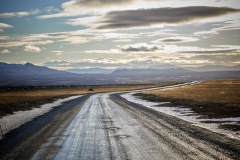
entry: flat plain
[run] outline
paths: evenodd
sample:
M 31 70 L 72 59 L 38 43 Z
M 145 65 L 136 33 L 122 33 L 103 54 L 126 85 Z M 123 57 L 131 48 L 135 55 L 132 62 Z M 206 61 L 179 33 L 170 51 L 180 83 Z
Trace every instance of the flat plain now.
M 240 113 L 240 80 L 212 80 L 210 81 L 205 81 L 195 85 L 186 86 L 177 88 L 169 89 L 148 91 L 143 93 L 142 92 L 135 95 L 147 101 L 158 102 L 171 102 L 163 105 L 163 106 L 188 108 L 199 116 L 200 119 L 215 119 L 230 118 L 239 117 Z M 240 124 L 230 124 L 226 125 L 224 124 L 220 126 L 220 128 L 229 129 L 235 131 L 240 131 Z M 207 121 L 204 123 L 211 123 L 211 121 Z
M 177 84 L 176 82 L 166 82 L 162 83 L 158 83 L 140 84 L 132 84 L 110 85 L 102 85 L 80 86 L 60 86 L 38 87 L 9 87 L 1 88 L 0 95 L 0 117 L 5 116 L 3 115 L 11 114 L 16 111 L 29 110 L 35 107 L 38 107 L 43 104 L 52 102 L 53 101 L 60 98 L 63 98 L 76 95 L 81 95 L 97 93 L 101 93 L 121 91 L 128 91 L 132 90 L 149 88 L 154 87 L 158 87 L 170 85 Z

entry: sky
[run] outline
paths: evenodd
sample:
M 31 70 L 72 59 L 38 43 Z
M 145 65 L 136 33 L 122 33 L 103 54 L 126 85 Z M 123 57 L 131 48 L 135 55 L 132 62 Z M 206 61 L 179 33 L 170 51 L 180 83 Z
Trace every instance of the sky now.
M 166 64 L 171 64 L 179 66 L 189 66 L 194 67 L 206 65 L 222 65 L 231 66 L 240 64 L 240 0 L 33 0 L 0 0 L 0 61 L 6 63 L 12 63 L 23 64 L 27 62 L 42 66 L 63 70 L 71 69 L 102 68 L 110 69 L 127 68 L 147 68 L 151 66 Z

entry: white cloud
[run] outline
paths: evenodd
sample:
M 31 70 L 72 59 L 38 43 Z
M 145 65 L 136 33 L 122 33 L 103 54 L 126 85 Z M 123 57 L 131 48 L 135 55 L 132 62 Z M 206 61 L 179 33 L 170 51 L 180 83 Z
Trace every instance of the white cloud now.
M 61 56 L 63 52 L 64 51 L 50 51 L 57 54 L 55 55 L 57 56 Z
M 16 47 L 28 45 L 34 45 L 32 46 L 37 45 L 43 45 L 51 43 L 52 43 L 54 42 L 50 40 L 47 40 L 43 41 L 39 41 L 35 42 L 27 41 L 18 41 L 4 42 L 0 43 L 0 47 L 8 48 L 11 47 Z
M 132 4 L 128 2 L 133 2 L 137 0 L 71 0 L 67 2 L 64 2 L 62 5 L 62 11 L 58 13 L 38 16 L 39 19 L 57 18 L 62 17 L 72 17 L 82 15 L 99 15 L 99 13 L 105 13 L 112 10 L 118 10 L 122 7 L 118 7 L 123 5 L 125 6 L 121 8 L 127 9 Z
M 154 44 L 138 43 L 139 44 L 128 45 L 122 46 L 120 49 L 121 51 L 126 52 L 155 52 L 161 50 L 163 50 L 163 46 L 158 45 Z
M 28 12 L 12 12 L 0 13 L 0 18 L 5 18 L 18 17 L 22 17 L 31 15 L 38 14 L 40 12 L 37 8 L 36 10 L 32 10 Z
M 45 11 L 49 13 L 56 12 L 60 12 L 60 10 L 59 9 L 52 6 L 45 8 Z
M 89 50 L 85 51 L 85 53 L 89 53 L 104 54 L 123 54 L 121 53 L 123 52 L 118 49 L 110 49 L 106 50 Z
M 0 40 L 5 40 L 9 38 L 8 36 L 0 36 Z
M 135 0 L 72 0 L 69 2 L 64 3 L 66 4 L 62 4 L 66 7 L 64 8 L 97 8 L 101 7 L 118 6 L 124 4 L 128 4 L 128 5 L 134 1 Z
M 176 33 L 172 33 L 170 32 L 175 32 L 175 30 L 170 30 L 162 29 L 164 30 L 159 30 L 151 32 L 143 32 L 139 33 L 139 35 L 148 37 L 163 36 L 176 36 L 180 35 Z
M 0 28 L 11 28 L 14 27 L 10 25 L 5 23 L 0 23 Z
M 216 28 L 213 29 L 213 31 L 217 31 L 232 30 L 240 30 L 240 20 L 238 19 L 236 20 L 234 20 L 226 21 L 223 26 Z
M 69 43 L 73 44 L 79 44 L 86 43 L 92 41 L 91 38 L 84 37 L 78 36 L 70 36 L 72 37 L 67 37 L 59 41 L 71 42 Z
M 0 32 L 4 31 L 4 29 L 10 28 L 14 27 L 10 25 L 5 23 L 0 23 Z
M 26 47 L 25 45 L 24 51 L 29 52 L 40 52 L 41 50 L 42 49 L 36 46 L 28 45 Z
M 219 34 L 219 32 L 212 30 L 208 31 L 199 31 L 194 33 L 194 35 L 201 36 L 206 36 Z
M 1 51 L 1 54 L 7 54 L 11 52 L 7 49 L 5 49 Z
M 65 23 L 73 26 L 83 26 L 90 27 L 94 25 L 94 23 L 102 16 L 88 16 L 86 17 L 79 18 L 73 19 L 66 20 L 68 21 Z
M 57 53 L 62 53 L 64 51 L 59 51 L 61 50 L 57 51 L 52 51 L 50 52 Z
M 63 54 L 61 53 L 57 53 L 56 56 L 61 56 Z

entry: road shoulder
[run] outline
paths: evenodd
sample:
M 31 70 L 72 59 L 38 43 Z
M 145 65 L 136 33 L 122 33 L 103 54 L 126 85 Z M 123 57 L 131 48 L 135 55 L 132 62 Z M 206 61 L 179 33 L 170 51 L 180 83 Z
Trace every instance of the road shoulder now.
M 159 137 L 163 138 L 168 142 L 173 145 L 174 148 L 178 145 L 172 141 L 174 139 L 168 139 L 170 135 L 176 138 L 180 142 L 184 144 L 188 144 L 188 146 L 193 146 L 196 150 L 200 150 L 208 155 L 214 159 L 215 158 L 223 157 L 236 159 L 236 158 L 240 157 L 240 142 L 237 140 L 229 138 L 223 135 L 212 132 L 206 129 L 195 126 L 192 124 L 175 117 L 162 113 L 156 111 L 150 108 L 145 107 L 141 105 L 130 102 L 123 98 L 118 94 L 114 94 L 110 96 L 114 102 L 122 106 L 126 110 L 132 114 L 147 127 L 156 133 Z M 187 153 L 188 149 L 183 147 L 181 151 Z M 166 133 L 170 134 L 167 136 L 163 134 L 163 130 Z M 161 128 L 157 127 L 159 126 L 164 126 Z M 181 144 L 178 148 L 182 146 Z

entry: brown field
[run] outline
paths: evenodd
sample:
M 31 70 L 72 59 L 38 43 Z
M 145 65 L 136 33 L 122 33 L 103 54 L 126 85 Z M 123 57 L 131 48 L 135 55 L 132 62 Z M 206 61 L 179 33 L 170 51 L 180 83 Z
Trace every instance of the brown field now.
M 155 102 L 172 102 L 164 105 L 165 106 L 174 106 L 190 108 L 194 112 L 201 116 L 198 118 L 219 118 L 240 117 L 240 80 L 215 80 L 213 81 L 206 81 L 196 85 L 182 87 L 178 88 L 161 90 L 150 91 L 141 93 L 135 95 L 143 99 Z M 227 126 L 235 130 L 240 130 L 240 123 L 239 125 Z
M 164 98 L 184 99 L 202 103 L 215 103 L 222 104 L 229 107 L 236 107 L 240 108 L 240 80 L 217 80 L 213 81 L 209 81 L 203 82 L 197 85 L 183 87 L 179 88 L 164 90 L 159 90 L 155 91 L 145 92 L 147 94 L 152 94 L 160 96 Z
M 63 86 L 51 87 L 41 88 L 41 89 L 32 87 L 3 89 L 0 93 L 0 117 L 1 117 L 7 114 L 11 114 L 16 111 L 25 110 L 29 110 L 34 107 L 37 107 L 44 103 L 51 102 L 55 99 L 74 95 L 79 95 L 96 93 L 100 93 L 118 91 L 126 91 L 138 89 L 149 88 L 159 86 L 165 86 L 169 85 L 178 84 L 175 82 L 170 82 L 166 83 L 162 83 L 142 84 L 120 85 L 102 85 L 96 86 L 98 85 L 92 86 Z M 94 91 L 89 91 L 90 88 L 94 89 Z

